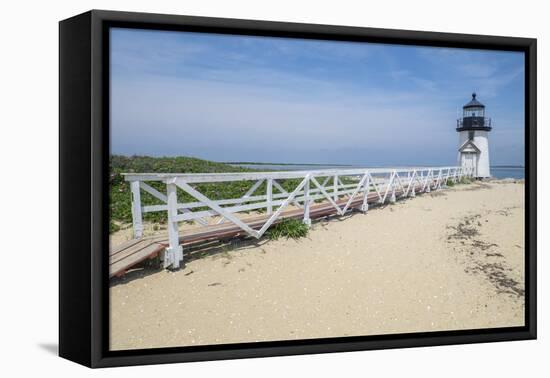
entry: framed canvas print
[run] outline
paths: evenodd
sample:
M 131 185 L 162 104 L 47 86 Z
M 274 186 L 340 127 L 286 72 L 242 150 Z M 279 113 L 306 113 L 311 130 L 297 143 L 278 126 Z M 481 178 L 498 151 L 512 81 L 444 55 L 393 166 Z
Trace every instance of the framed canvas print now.
M 91 367 L 144 364 L 528 339 L 536 338 L 536 43 L 534 39 L 102 11 L 91 11 L 60 22 L 60 356 Z

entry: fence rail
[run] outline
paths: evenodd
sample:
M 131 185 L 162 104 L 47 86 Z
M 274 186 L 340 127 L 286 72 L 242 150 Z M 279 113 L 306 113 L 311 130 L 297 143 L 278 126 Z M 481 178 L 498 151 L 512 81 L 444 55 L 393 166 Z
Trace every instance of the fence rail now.
M 167 212 L 169 245 L 164 254 L 164 266 L 178 268 L 183 258 L 183 250 L 180 244 L 179 231 L 179 222 L 194 221 L 205 227 L 226 222 L 230 222 L 252 237 L 259 238 L 281 217 L 285 209 L 291 205 L 300 209 L 305 224 L 311 225 L 310 210 L 315 203 L 321 203 L 333 207 L 333 214 L 344 215 L 353 208 L 358 208 L 364 212 L 368 211 L 369 201 L 382 204 L 388 200 L 394 201 L 399 197 L 413 196 L 419 192 L 426 192 L 439 189 L 450 181 L 456 182 L 464 176 L 471 176 L 473 172 L 464 167 L 446 167 L 390 168 L 355 169 L 337 169 L 302 171 L 187 174 L 167 173 L 124 173 L 125 180 L 130 183 L 132 198 L 132 213 L 134 237 L 140 239 L 143 235 L 143 214 L 150 212 Z M 250 186 L 245 194 L 240 197 L 212 200 L 197 189 L 197 183 L 202 185 L 226 182 L 249 182 Z M 254 210 L 266 212 L 265 222 L 260 227 L 252 227 L 237 214 Z M 141 199 L 142 192 L 146 192 L 158 200 L 161 204 L 143 206 Z M 179 202 L 178 197 L 178 188 L 194 199 L 192 202 Z M 167 190 L 162 193 L 146 182 L 163 182 Z M 282 182 L 293 182 L 292 189 L 288 190 L 283 187 Z M 256 193 L 261 189 L 263 193 Z

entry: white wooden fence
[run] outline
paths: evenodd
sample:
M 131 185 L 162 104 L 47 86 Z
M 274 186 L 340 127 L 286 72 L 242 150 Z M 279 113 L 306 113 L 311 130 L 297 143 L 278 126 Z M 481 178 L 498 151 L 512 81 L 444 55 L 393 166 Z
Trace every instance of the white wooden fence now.
M 195 221 L 204 226 L 226 222 L 231 222 L 252 237 L 260 238 L 271 225 L 279 218 L 286 207 L 292 205 L 303 209 L 303 222 L 310 225 L 310 206 L 316 200 L 331 204 L 335 209 L 335 214 L 342 215 L 351 210 L 350 206 L 355 198 L 364 198 L 360 209 L 366 213 L 369 205 L 367 199 L 368 193 L 376 193 L 377 202 L 382 204 L 388 200 L 395 201 L 397 192 L 400 197 L 414 196 L 416 192 L 426 192 L 439 189 L 450 180 L 456 182 L 464 176 L 471 176 L 473 172 L 461 167 L 421 167 L 415 168 L 330 169 L 326 170 L 266 172 L 187 174 L 169 173 L 124 173 L 125 180 L 130 182 L 132 197 L 132 211 L 134 238 L 141 238 L 143 234 L 142 213 L 167 211 L 169 244 L 164 256 L 164 266 L 178 268 L 183 258 L 182 248 L 179 242 L 178 223 L 185 221 Z M 212 200 L 199 191 L 193 185 L 201 184 L 231 182 L 244 181 L 253 183 L 245 194 L 238 198 Z M 254 229 L 237 216 L 237 213 L 265 209 L 268 216 L 261 229 Z M 159 200 L 163 204 L 143 206 L 141 199 L 142 190 Z M 177 188 L 192 196 L 196 201 L 183 203 L 178 201 Z M 299 183 L 290 192 L 284 189 L 280 181 L 292 179 Z M 166 187 L 166 192 L 162 193 L 147 183 L 152 181 L 163 182 Z M 265 192 L 256 193 L 265 182 Z

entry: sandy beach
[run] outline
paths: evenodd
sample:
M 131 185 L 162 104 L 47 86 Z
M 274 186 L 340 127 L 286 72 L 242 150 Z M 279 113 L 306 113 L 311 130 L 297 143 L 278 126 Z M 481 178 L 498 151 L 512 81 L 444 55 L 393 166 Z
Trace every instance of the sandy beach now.
M 296 240 L 243 240 L 191 252 L 184 268 L 176 272 L 147 268 L 130 271 L 124 277 L 111 280 L 110 297 L 111 350 L 331 337 L 518 326 L 524 325 L 524 183 L 503 180 L 462 185 L 400 201 L 394 204 L 344 217 L 314 222 L 307 238 Z

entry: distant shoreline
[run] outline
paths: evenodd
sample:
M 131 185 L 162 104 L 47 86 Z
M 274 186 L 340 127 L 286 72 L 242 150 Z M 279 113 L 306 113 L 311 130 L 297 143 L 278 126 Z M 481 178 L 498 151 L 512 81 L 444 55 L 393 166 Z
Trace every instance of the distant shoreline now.
M 218 162 L 220 163 L 234 165 L 267 165 L 290 166 L 328 166 L 341 167 L 345 166 L 347 167 L 351 167 L 354 165 L 348 164 L 339 164 L 309 163 L 274 163 L 268 162 L 270 163 L 262 162 Z
M 230 165 L 244 165 L 267 166 L 311 166 L 334 167 L 367 167 L 369 164 L 350 164 L 328 163 L 289 163 L 267 162 L 239 161 L 210 161 L 214 163 Z M 129 155 L 111 154 L 111 157 L 136 158 L 166 159 L 179 158 L 187 158 L 208 161 L 201 158 L 186 155 L 170 156 L 159 156 L 137 155 Z M 497 169 L 525 169 L 525 166 L 521 165 L 492 165 L 489 167 Z M 392 166 L 406 167 L 407 166 L 413 167 L 430 166 L 425 164 L 407 165 L 401 165 L 397 164 Z
M 287 163 L 265 162 L 244 162 L 220 162 L 218 163 L 233 165 L 249 165 L 266 166 L 270 165 L 277 166 L 309 166 L 342 167 L 354 167 L 359 165 L 353 164 L 337 164 L 333 163 L 329 164 L 319 163 Z M 495 168 L 497 169 L 501 168 L 512 169 L 525 169 L 525 167 L 520 165 L 492 165 L 491 168 Z M 410 167 L 423 166 L 421 165 L 413 165 Z

